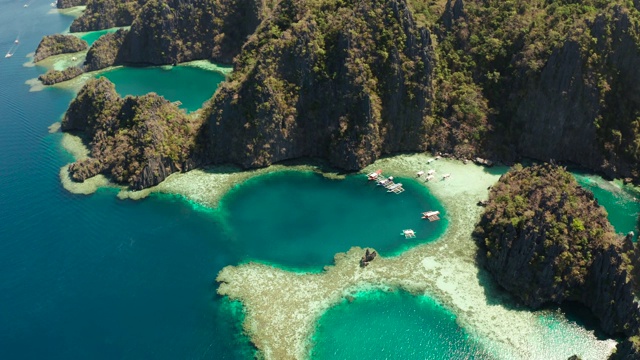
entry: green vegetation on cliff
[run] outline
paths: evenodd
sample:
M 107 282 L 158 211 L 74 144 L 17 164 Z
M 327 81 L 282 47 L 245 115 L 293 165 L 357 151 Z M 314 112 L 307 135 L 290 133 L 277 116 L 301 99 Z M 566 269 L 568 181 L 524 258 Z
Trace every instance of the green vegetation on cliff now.
M 76 181 L 82 181 L 99 173 L 110 176 L 114 181 L 127 184 L 136 190 L 158 184 L 170 174 L 177 171 L 186 171 L 200 164 L 197 154 L 196 136 L 202 123 L 199 119 L 187 115 L 174 104 L 153 93 L 138 97 L 119 97 L 113 84 L 105 78 L 92 79 L 83 87 L 71 104 L 62 122 L 62 130 L 67 131 L 84 131 L 91 144 L 91 158 L 74 163 L 69 168 L 70 176 Z
M 142 6 L 148 1 L 146 0 L 127 0 L 123 1 L 115 0 L 88 0 L 86 3 L 86 10 L 80 17 L 74 20 L 70 27 L 71 32 L 81 32 L 101 30 L 115 27 L 128 26 L 132 24 Z
M 344 169 L 358 169 L 382 155 L 400 151 L 442 151 L 466 158 L 479 155 L 513 161 L 521 157 L 572 162 L 611 175 L 640 179 L 640 74 L 639 6 L 627 0 L 552 1 L 442 0 L 427 3 L 415 0 L 369 0 L 362 2 L 328 0 L 285 0 L 280 2 L 255 0 L 159 0 L 137 1 L 89 0 L 85 14 L 71 28 L 101 28 L 131 24 L 131 31 L 116 41 L 112 38 L 96 45 L 95 56 L 88 58 L 87 69 L 94 70 L 117 64 L 172 64 L 201 58 L 230 63 L 236 57 L 233 79 L 217 93 L 209 108 L 208 140 L 210 162 L 235 162 L 244 166 L 264 166 L 273 162 L 303 156 L 318 156 Z M 235 140 L 230 148 L 221 133 L 229 133 Z
M 640 313 L 635 298 L 638 267 L 640 263 L 638 253 L 629 236 L 623 239 L 615 234 L 603 208 L 599 206 L 592 193 L 579 187 L 572 175 L 562 168 L 554 165 L 539 165 L 523 168 L 519 165 L 501 177 L 498 183 L 492 187 L 486 209 L 474 233 L 479 245 L 479 259 L 499 284 L 526 305 L 537 308 L 548 303 L 561 303 L 565 301 L 577 301 L 588 307 L 600 321 L 602 328 L 611 335 L 622 333 L 629 337 L 639 334 Z
M 120 29 L 114 33 L 108 33 L 102 36 L 95 41 L 87 53 L 84 65 L 85 65 L 86 71 L 95 71 L 116 65 L 122 62 L 119 54 L 121 45 L 123 44 L 124 40 L 128 33 L 128 30 Z
M 509 1 L 449 0 L 443 8 L 414 6 L 419 18 L 431 23 L 440 14 L 434 29 L 439 41 L 436 51 L 439 59 L 435 78 L 436 104 L 435 118 L 438 125 L 458 127 L 453 136 L 459 141 L 477 137 L 487 137 L 482 150 L 508 161 L 524 156 L 545 160 L 553 159 L 572 162 L 613 175 L 638 178 L 640 174 L 640 126 L 636 126 L 640 99 L 636 96 L 640 73 L 636 65 L 640 60 L 638 29 L 640 14 L 635 3 L 627 1 L 555 1 L 537 0 L 525 2 Z
M 178 0 L 149 0 L 142 8 L 138 17 L 131 26 L 131 31 L 122 47 L 123 60 L 130 63 L 151 64 L 157 65 L 170 64 L 202 59 L 211 59 L 218 62 L 229 63 L 240 51 L 247 37 L 253 33 L 260 22 L 265 8 L 262 0 L 196 0 L 187 2 Z
M 364 2 L 284 0 L 278 3 L 272 13 L 249 39 L 238 58 L 230 80 L 222 85 L 206 111 L 209 120 L 210 156 L 217 162 L 234 162 L 246 167 L 265 166 L 277 161 L 306 156 L 323 157 L 338 167 L 352 170 L 361 168 L 385 153 L 407 150 L 425 150 L 428 146 L 426 136 L 430 128 L 432 53 L 430 34 L 426 29 L 417 27 L 404 0 L 377 0 Z
M 55 35 L 44 36 L 40 42 L 35 52 L 34 58 L 34 62 L 38 62 L 50 56 L 67 53 L 72 53 L 86 50 L 88 46 L 86 41 L 72 35 L 55 34 Z
M 62 71 L 56 70 L 50 70 L 45 73 L 37 78 L 45 85 L 51 85 L 72 79 L 84 73 L 82 69 L 76 66 L 72 66 Z
M 76 6 L 80 6 L 85 5 L 87 4 L 88 0 L 57 0 L 56 4 L 57 8 L 61 9 L 68 8 Z

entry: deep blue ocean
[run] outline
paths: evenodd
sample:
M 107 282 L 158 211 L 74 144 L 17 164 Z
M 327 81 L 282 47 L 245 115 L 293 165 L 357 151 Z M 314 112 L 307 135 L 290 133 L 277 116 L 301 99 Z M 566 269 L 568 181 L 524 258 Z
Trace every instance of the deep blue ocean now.
M 48 134 L 48 126 L 60 119 L 74 95 L 70 90 L 51 88 L 32 93 L 24 82 L 45 72 L 44 68 L 23 66 L 43 35 L 65 32 L 73 19 L 52 11 L 49 1 L 28 1 L 0 0 L 0 52 L 15 51 L 13 58 L 0 57 L 0 259 L 0 359 L 252 359 L 255 350 L 241 331 L 242 307 L 216 295 L 215 275 L 225 266 L 255 260 L 314 272 L 331 263 L 334 254 L 355 245 L 376 247 L 383 255 L 393 255 L 417 243 L 434 240 L 447 226 L 446 212 L 422 186 L 402 180 L 411 196 L 385 194 L 359 175 L 342 181 L 330 180 L 311 173 L 285 173 L 268 175 L 237 185 L 216 209 L 209 209 L 172 195 L 154 195 L 141 201 L 118 200 L 115 190 L 103 189 L 89 196 L 71 194 L 62 188 L 58 175 L 60 167 L 74 160 L 60 145 L 62 133 Z M 313 359 L 349 358 L 373 345 L 348 339 L 340 334 L 353 332 L 360 313 L 369 316 L 372 325 L 367 336 L 378 331 L 376 345 L 401 358 L 423 359 L 480 356 L 481 352 L 455 322 L 455 316 L 426 297 L 413 297 L 403 293 L 384 294 L 364 294 L 348 306 L 351 317 L 344 315 L 345 304 L 338 305 L 323 317 L 314 340 L 319 344 Z M 188 111 L 212 94 L 222 77 L 197 76 L 190 68 L 188 76 L 203 79 L 190 90 L 202 94 L 202 99 L 169 94 L 175 82 L 169 78 L 155 91 L 187 104 Z M 134 92 L 147 82 L 131 73 L 114 78 L 118 90 Z M 443 221 L 431 224 L 419 219 L 419 213 L 436 208 L 445 214 Z M 412 242 L 400 238 L 399 231 L 407 226 L 417 230 L 418 238 Z

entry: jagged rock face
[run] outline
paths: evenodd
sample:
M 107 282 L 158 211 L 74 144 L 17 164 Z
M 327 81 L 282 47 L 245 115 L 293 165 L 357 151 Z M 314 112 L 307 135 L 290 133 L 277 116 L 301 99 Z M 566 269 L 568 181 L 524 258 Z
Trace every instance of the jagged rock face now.
M 82 6 L 87 4 L 88 0 L 57 0 L 56 6 L 61 9 L 66 8 L 68 8 L 76 6 Z
M 209 117 L 208 130 L 210 155 L 214 162 L 232 162 L 247 167 L 259 167 L 283 160 L 308 156 L 328 159 L 332 165 L 349 170 L 359 169 L 371 163 L 382 154 L 405 150 L 426 150 L 425 134 L 428 130 L 427 116 L 430 112 L 431 78 L 433 63 L 430 35 L 426 29 L 417 27 L 404 1 L 382 0 L 355 3 L 315 4 L 286 0 L 279 3 L 272 16 L 264 21 L 245 46 L 236 64 L 232 78 L 219 89 L 206 113 Z
M 508 172 L 492 189 L 488 205 L 474 234 L 480 244 L 479 257 L 497 282 L 526 305 L 536 308 L 548 303 L 561 303 L 565 301 L 577 301 L 587 306 L 600 321 L 602 328 L 610 334 L 634 335 L 638 328 L 638 305 L 635 301 L 633 285 L 627 270 L 639 264 L 630 238 L 618 239 L 606 218 L 606 214 L 598 205 L 592 194 L 579 187 L 571 175 L 560 168 L 546 165 Z
M 147 0 L 130 0 L 126 1 L 112 0 L 88 0 L 85 12 L 78 18 L 74 20 L 70 27 L 70 32 L 80 32 L 93 31 L 111 28 L 131 25 L 140 10 Z
M 563 46 L 555 50 L 549 58 L 537 81 L 528 88 L 517 109 L 514 123 L 520 134 L 517 144 L 519 153 L 524 156 L 548 161 L 552 159 L 567 161 L 597 169 L 602 165 L 603 158 L 601 148 L 597 140 L 595 120 L 600 109 L 598 89 L 593 86 L 593 75 L 583 65 L 584 60 L 578 43 L 570 40 Z
M 239 52 L 247 37 L 254 32 L 262 16 L 263 4 L 261 0 L 194 0 L 190 1 L 174 0 L 154 0 L 148 2 L 142 9 L 140 15 L 134 23 L 122 49 L 122 57 L 125 62 L 148 64 L 171 64 L 200 59 L 212 59 L 219 62 L 230 63 Z
M 116 182 L 125 183 L 135 189 L 140 189 L 156 185 L 172 173 L 178 171 L 187 171 L 203 163 L 195 142 L 202 121 L 189 117 L 174 104 L 154 93 L 138 97 L 127 97 L 123 99 L 116 94 L 114 86 L 105 78 L 88 81 L 71 104 L 62 123 L 62 130 L 82 130 L 91 138 L 91 157 L 83 161 L 76 162 L 69 167 L 71 177 L 78 182 L 100 173 L 108 175 Z
M 116 32 L 103 35 L 97 40 L 93 44 L 87 53 L 84 65 L 85 65 L 86 71 L 94 71 L 102 69 L 122 63 L 122 57 L 120 54 L 120 49 L 129 31 L 124 29 L 121 29 Z
M 640 174 L 638 164 L 640 153 L 636 139 L 640 133 L 640 127 L 636 119 L 640 105 L 640 70 L 637 65 L 640 60 L 636 26 L 630 22 L 628 11 L 614 6 L 611 14 L 598 16 L 588 30 L 589 38 L 595 40 L 588 45 L 570 38 L 553 51 L 538 77 L 530 77 L 525 89 L 523 98 L 519 99 L 512 132 L 519 134 L 517 145 L 519 155 L 546 160 L 552 159 L 568 161 L 615 176 L 638 178 Z
M 72 53 L 86 50 L 88 46 L 87 42 L 73 35 L 68 35 L 57 34 L 53 35 L 48 35 L 43 37 L 38 46 L 35 52 L 34 58 L 34 62 L 38 62 L 50 56 L 67 53 Z
M 82 131 L 86 132 L 89 138 L 93 138 L 102 124 L 109 126 L 110 120 L 121 106 L 121 98 L 116 92 L 114 84 L 110 82 L 105 78 L 101 78 L 96 80 L 91 80 L 81 89 L 76 97 L 71 103 L 62 120 L 60 128 L 64 131 Z

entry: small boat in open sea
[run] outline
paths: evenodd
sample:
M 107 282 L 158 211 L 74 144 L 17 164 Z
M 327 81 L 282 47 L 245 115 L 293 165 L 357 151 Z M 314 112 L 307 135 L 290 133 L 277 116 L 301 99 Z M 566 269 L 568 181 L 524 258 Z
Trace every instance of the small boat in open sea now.
M 13 56 L 13 54 L 9 52 L 5 55 L 5 58 L 9 58 Z

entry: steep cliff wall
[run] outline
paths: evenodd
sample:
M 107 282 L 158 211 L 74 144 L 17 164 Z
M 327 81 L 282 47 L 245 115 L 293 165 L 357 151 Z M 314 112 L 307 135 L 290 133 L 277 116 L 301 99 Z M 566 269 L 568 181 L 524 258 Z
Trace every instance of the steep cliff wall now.
M 129 0 L 125 1 L 113 0 L 87 0 L 86 9 L 82 15 L 73 21 L 70 27 L 70 32 L 80 32 L 93 31 L 116 27 L 126 26 L 131 25 L 140 10 L 147 0 Z
M 437 81 L 441 111 L 437 116 L 448 119 L 447 111 L 459 101 L 451 95 L 463 88 L 477 97 L 466 106 L 458 106 L 462 115 L 477 113 L 488 117 L 488 142 L 481 144 L 485 150 L 508 161 L 528 157 L 547 161 L 551 159 L 571 162 L 618 177 L 631 177 L 640 181 L 640 132 L 638 91 L 640 71 L 636 65 L 640 60 L 639 8 L 623 1 L 606 2 L 594 0 L 577 2 L 569 1 L 489 2 L 477 0 L 448 0 L 436 31 L 440 38 L 438 50 L 442 66 Z
M 424 150 L 427 146 L 424 135 L 428 132 L 431 94 L 432 52 L 430 34 L 426 29 L 417 27 L 404 1 L 380 0 L 365 2 L 324 2 L 314 3 L 286 0 L 280 2 L 271 17 L 266 19 L 244 47 L 230 80 L 222 85 L 207 110 L 210 157 L 216 162 L 233 162 L 246 167 L 257 167 L 288 159 L 309 156 L 326 158 L 335 166 L 351 170 L 362 168 L 383 154 L 405 150 Z
M 175 105 L 154 93 L 138 97 L 120 98 L 115 91 L 115 86 L 105 78 L 90 80 L 81 90 L 76 98 L 71 104 L 62 122 L 62 130 L 67 131 L 76 130 L 85 132 L 91 140 L 91 157 L 86 160 L 74 163 L 68 169 L 73 180 L 82 181 L 99 173 L 107 174 L 114 181 L 127 184 L 136 190 L 155 185 L 164 180 L 170 174 L 177 171 L 187 171 L 202 163 L 196 143 L 196 135 L 202 122 L 188 116 Z
M 247 37 L 253 33 L 261 20 L 264 6 L 262 0 L 195 0 L 191 1 L 171 0 L 151 0 L 143 7 L 138 18 L 132 25 L 131 30 L 121 50 L 123 61 L 130 63 L 147 64 L 171 64 L 200 59 L 211 59 L 218 62 L 229 63 L 239 52 Z
M 548 303 L 561 303 L 565 301 L 577 301 L 587 306 L 600 321 L 601 328 L 611 335 L 620 334 L 630 337 L 639 334 L 640 314 L 635 296 L 636 288 L 630 272 L 640 264 L 631 237 L 618 238 L 606 217 L 606 213 L 598 204 L 591 193 L 579 187 L 571 175 L 557 166 L 543 165 L 524 169 L 517 168 L 504 175 L 491 191 L 488 205 L 474 234 L 480 246 L 479 258 L 498 283 L 527 306 L 537 308 Z
M 86 71 L 94 71 L 121 64 L 123 62 L 120 53 L 120 49 L 129 31 L 124 29 L 121 29 L 114 33 L 109 33 L 102 36 L 92 44 L 87 54 L 84 64 Z

